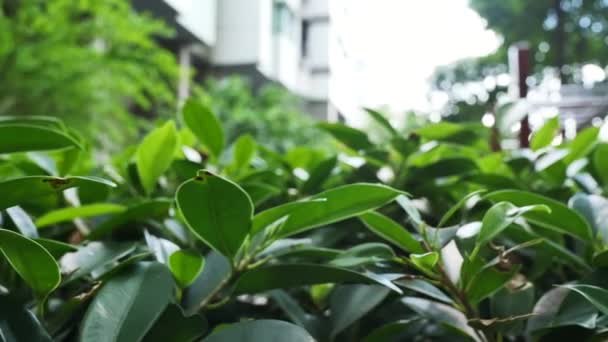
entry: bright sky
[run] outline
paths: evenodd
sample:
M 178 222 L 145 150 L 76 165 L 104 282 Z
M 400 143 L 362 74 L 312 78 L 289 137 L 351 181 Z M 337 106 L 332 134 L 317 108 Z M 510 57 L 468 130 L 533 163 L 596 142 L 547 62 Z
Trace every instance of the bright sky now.
M 410 109 L 429 110 L 427 96 L 429 88 L 428 80 L 436 66 L 448 64 L 462 58 L 488 54 L 496 49 L 500 41 L 493 32 L 485 29 L 485 21 L 467 6 L 468 0 L 330 0 L 330 7 L 334 40 L 331 50 L 332 77 L 331 88 L 332 96 L 338 106 L 353 124 L 361 123 L 357 108 L 364 106 L 378 107 L 387 106 L 395 112 Z

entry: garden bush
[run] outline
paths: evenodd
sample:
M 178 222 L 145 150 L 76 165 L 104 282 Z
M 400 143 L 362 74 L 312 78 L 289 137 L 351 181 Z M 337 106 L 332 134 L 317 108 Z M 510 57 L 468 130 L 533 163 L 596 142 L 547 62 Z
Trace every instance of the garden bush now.
M 531 149 L 492 151 L 490 130 L 478 124 L 432 123 L 404 134 L 390 124 L 380 112 L 367 111 L 389 138 L 372 142 L 365 132 L 337 123 L 319 123 L 317 128 L 334 136 L 340 148 L 331 156 L 300 145 L 278 154 L 245 134 L 227 147 L 221 122 L 206 103 L 189 100 L 177 119 L 161 123 L 134 146 L 128 146 L 110 160 L 98 160 L 79 133 L 52 117 L 0 117 L 0 251 L 0 341 L 439 341 L 604 340 L 608 326 L 607 235 L 608 145 L 601 141 L 598 127 L 586 128 L 573 140 L 555 145 L 556 121 L 551 121 L 533 136 Z

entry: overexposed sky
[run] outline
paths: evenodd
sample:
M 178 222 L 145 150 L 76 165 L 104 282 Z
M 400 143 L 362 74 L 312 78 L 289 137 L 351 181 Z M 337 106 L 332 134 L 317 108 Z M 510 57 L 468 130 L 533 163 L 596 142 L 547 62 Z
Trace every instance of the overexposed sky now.
M 411 109 L 428 110 L 428 80 L 436 66 L 448 64 L 462 58 L 489 54 L 498 47 L 499 39 L 493 32 L 486 30 L 484 20 L 468 7 L 468 0 L 329 0 L 333 31 L 330 57 L 332 70 L 331 95 L 338 106 L 356 125 L 360 118 L 356 110 L 362 106 L 386 106 L 395 111 Z

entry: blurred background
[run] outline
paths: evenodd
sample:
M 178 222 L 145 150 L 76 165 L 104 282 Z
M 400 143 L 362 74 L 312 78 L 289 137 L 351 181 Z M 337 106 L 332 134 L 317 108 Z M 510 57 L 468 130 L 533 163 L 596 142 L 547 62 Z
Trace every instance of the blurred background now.
M 282 150 L 303 144 L 323 146 L 327 140 L 313 127 L 316 120 L 341 121 L 375 131 L 362 110 L 363 106 L 382 110 L 396 126 L 410 128 L 439 120 L 480 122 L 520 141 L 550 118 L 558 116 L 565 130 L 560 138 L 571 139 L 580 128 L 591 125 L 603 126 L 608 103 L 605 68 L 608 61 L 608 0 L 491 1 L 487 0 L 89 0 L 0 0 L 0 115 L 56 115 L 95 138 L 96 143 L 110 150 L 130 141 L 161 118 L 174 117 L 187 96 L 199 97 L 210 103 L 226 127 L 229 141 L 247 131 L 265 145 Z

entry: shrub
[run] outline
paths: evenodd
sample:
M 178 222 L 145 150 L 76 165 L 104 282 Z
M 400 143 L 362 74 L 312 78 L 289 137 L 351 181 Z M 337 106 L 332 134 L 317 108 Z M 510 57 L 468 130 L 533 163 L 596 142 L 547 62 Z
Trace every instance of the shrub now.
M 391 138 L 375 143 L 364 132 L 339 124 L 319 124 L 343 146 L 339 155 L 324 157 L 302 146 L 280 154 L 259 145 L 247 134 L 226 147 L 223 129 L 212 109 L 191 99 L 184 107 L 184 128 L 169 120 L 153 130 L 137 146 L 125 147 L 123 154 L 101 165 L 95 163 L 81 138 L 57 119 L 42 117 L 2 117 L 0 124 L 0 208 L 3 212 L 0 234 L 0 338 L 7 341 L 272 341 L 383 341 L 428 340 L 462 341 L 547 340 L 576 336 L 577 340 L 602 340 L 606 329 L 606 215 L 608 200 L 603 197 L 608 181 L 605 174 L 608 149 L 599 139 L 597 127 L 584 130 L 572 141 L 552 147 L 553 122 L 534 136 L 534 150 L 490 151 L 488 130 L 477 124 L 431 123 L 403 136 L 377 112 L 369 112 Z

